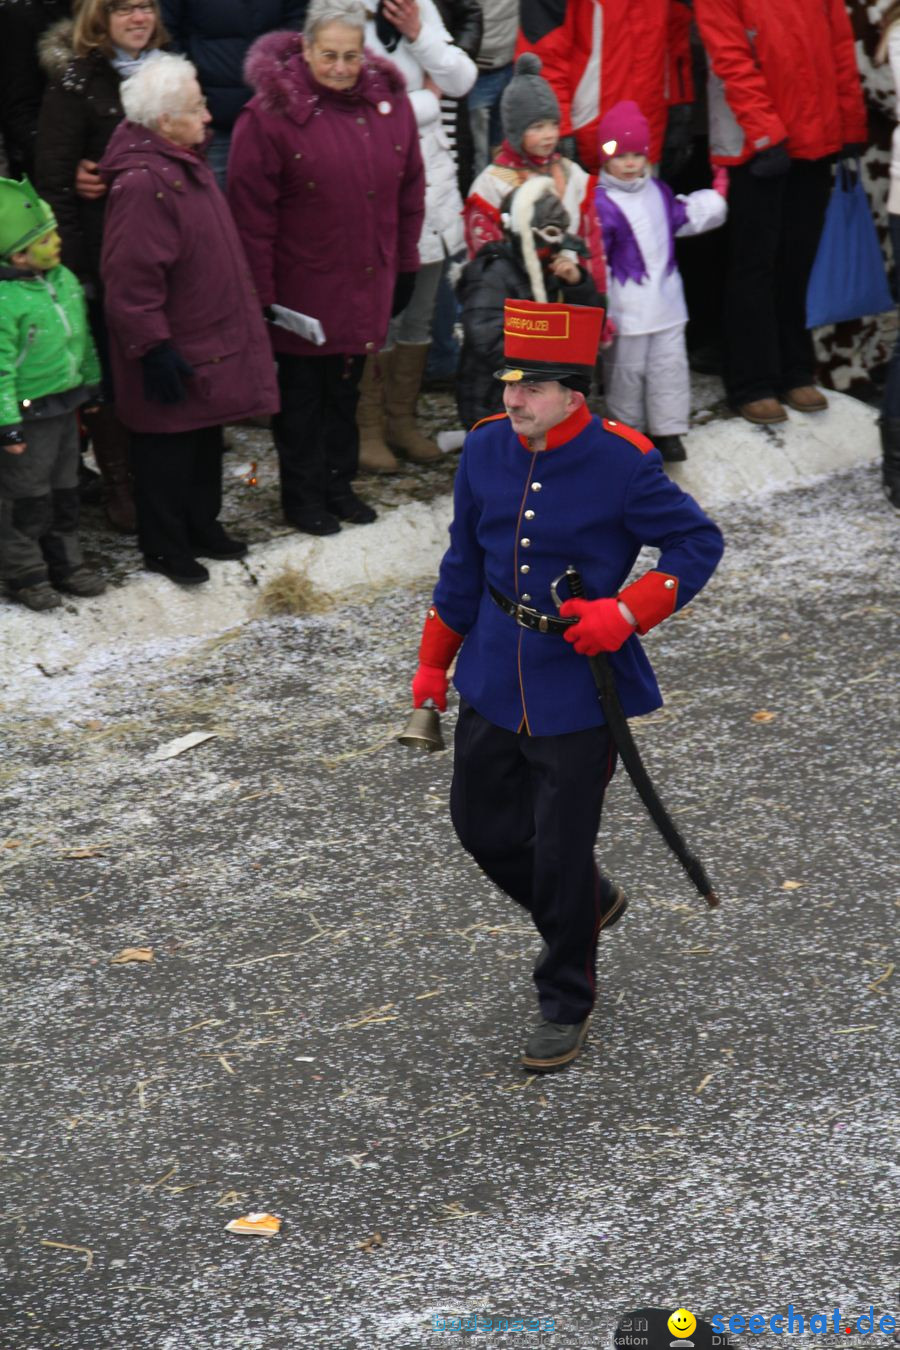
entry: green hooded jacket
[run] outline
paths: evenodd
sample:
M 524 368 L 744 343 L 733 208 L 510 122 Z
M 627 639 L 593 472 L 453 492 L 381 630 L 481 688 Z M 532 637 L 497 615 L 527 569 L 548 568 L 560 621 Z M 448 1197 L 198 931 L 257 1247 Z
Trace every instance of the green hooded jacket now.
M 47 396 L 100 383 L 101 371 L 88 324 L 82 287 L 74 274 L 61 264 L 45 273 L 23 271 L 4 264 L 0 268 L 0 431 L 10 431 L 20 426 L 30 404 Z

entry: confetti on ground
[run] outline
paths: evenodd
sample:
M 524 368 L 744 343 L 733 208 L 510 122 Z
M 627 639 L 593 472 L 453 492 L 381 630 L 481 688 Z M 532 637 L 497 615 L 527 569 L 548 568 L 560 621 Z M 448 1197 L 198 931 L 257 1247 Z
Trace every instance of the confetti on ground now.
M 372 1236 L 357 1244 L 358 1249 L 369 1254 L 373 1252 L 379 1247 L 383 1245 L 383 1239 L 381 1233 L 376 1231 Z
M 154 952 L 152 948 L 144 947 L 126 947 L 116 955 L 110 958 L 110 964 L 146 963 L 154 961 Z
M 782 883 L 782 890 L 792 891 L 801 888 L 803 884 L 801 881 L 793 880 L 787 880 Z
M 768 710 L 763 709 L 752 714 L 751 721 L 758 723 L 768 723 L 776 718 L 777 714 Z

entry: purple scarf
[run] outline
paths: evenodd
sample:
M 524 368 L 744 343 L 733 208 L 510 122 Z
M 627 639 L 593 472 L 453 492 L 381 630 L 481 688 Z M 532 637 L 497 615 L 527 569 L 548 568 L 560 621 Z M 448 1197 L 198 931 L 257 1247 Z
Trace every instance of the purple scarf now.
M 646 265 L 628 219 L 603 186 L 597 186 L 595 199 L 597 213 L 600 220 L 607 262 L 614 279 L 621 284 L 630 279 L 639 283 L 648 275 Z M 662 196 L 668 222 L 670 243 L 667 275 L 676 268 L 674 237 L 688 220 L 687 203 L 677 198 L 668 184 L 655 179 L 648 182 L 646 190 L 657 189 Z

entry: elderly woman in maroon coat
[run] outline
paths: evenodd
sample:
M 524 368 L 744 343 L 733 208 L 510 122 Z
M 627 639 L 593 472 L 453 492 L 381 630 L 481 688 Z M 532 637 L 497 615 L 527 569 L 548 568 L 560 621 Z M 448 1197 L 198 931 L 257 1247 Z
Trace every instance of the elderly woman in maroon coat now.
M 424 177 L 415 120 L 402 77 L 392 64 L 362 50 L 367 10 L 356 0 L 311 0 L 303 36 L 277 32 L 256 41 L 244 66 L 247 82 L 257 91 L 237 120 L 229 159 L 228 196 L 267 317 L 285 321 L 273 305 L 307 315 L 321 324 L 320 343 L 273 323 L 269 326 L 277 358 L 282 407 L 273 424 L 280 462 L 282 502 L 286 520 L 302 531 L 323 536 L 340 530 L 340 520 L 366 524 L 375 514 L 350 488 L 359 462 L 355 413 L 365 356 L 384 346 L 389 319 L 408 302 L 419 261 L 417 247 L 424 214 Z
M 192 65 L 183 57 L 159 53 L 120 87 L 126 118 L 112 136 L 99 169 L 110 185 L 101 263 L 118 416 L 131 431 L 139 540 L 148 568 L 188 584 L 208 580 L 208 571 L 196 558 L 241 558 L 247 545 L 228 536 L 217 519 L 221 503 L 222 423 L 270 414 L 279 404 L 271 350 L 243 250 L 224 198 L 201 152 L 210 118 Z

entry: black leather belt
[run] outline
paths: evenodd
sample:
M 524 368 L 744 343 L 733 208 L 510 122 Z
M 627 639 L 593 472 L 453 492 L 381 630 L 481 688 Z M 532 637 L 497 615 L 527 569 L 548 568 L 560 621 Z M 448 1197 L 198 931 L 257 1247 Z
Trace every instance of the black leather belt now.
M 546 615 L 534 609 L 509 599 L 489 583 L 488 588 L 492 599 L 502 611 L 514 619 L 519 626 L 540 633 L 561 633 L 578 620 L 574 618 L 562 618 Z

